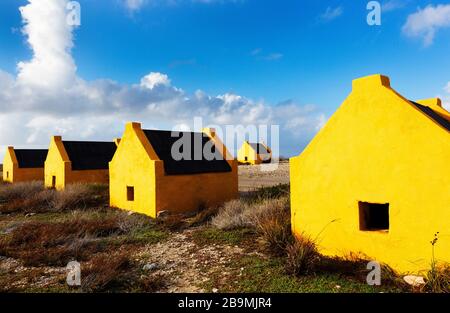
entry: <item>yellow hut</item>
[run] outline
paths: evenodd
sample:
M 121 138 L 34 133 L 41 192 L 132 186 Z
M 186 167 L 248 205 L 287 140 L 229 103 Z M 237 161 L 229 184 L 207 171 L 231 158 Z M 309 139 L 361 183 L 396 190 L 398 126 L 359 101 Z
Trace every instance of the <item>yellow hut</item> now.
M 75 183 L 109 183 L 109 175 L 108 164 L 111 160 L 116 150 L 118 142 L 69 141 L 63 141 L 60 136 L 53 136 L 50 145 L 47 157 L 45 161 L 45 186 L 48 188 L 64 189 L 68 184 Z
M 12 183 L 30 181 L 44 181 L 44 164 L 48 150 L 44 149 L 14 149 L 14 147 L 8 147 L 3 162 L 3 181 Z
M 391 88 L 389 78 L 381 75 L 375 75 L 354 80 L 351 93 L 323 128 L 300 155 L 290 159 L 291 203 L 293 232 L 299 236 L 303 234 L 315 239 L 321 252 L 327 255 L 344 256 L 351 252 L 360 253 L 371 259 L 387 264 L 401 272 L 415 272 L 429 268 L 432 257 L 431 241 L 435 233 L 439 232 L 439 238 L 434 248 L 436 259 L 450 263 L 450 114 L 441 107 L 440 99 L 410 101 Z
M 238 186 L 237 165 L 213 129 L 204 129 L 203 133 L 185 132 L 174 133 L 170 131 L 150 130 L 143 130 L 140 123 L 128 123 L 116 153 L 110 164 L 110 206 L 142 213 L 154 218 L 158 216 L 158 212 L 167 211 L 180 213 L 197 210 L 202 207 L 217 206 L 225 201 L 238 197 Z M 182 156 L 176 155 L 177 150 L 188 154 Z M 211 152 L 212 157 L 208 156 L 205 151 Z M 180 142 L 184 145 L 180 151 Z
M 238 161 L 243 164 L 248 164 L 257 165 L 263 163 L 271 163 L 272 154 L 271 150 L 268 146 L 263 143 L 251 143 L 245 140 L 241 147 L 238 151 Z

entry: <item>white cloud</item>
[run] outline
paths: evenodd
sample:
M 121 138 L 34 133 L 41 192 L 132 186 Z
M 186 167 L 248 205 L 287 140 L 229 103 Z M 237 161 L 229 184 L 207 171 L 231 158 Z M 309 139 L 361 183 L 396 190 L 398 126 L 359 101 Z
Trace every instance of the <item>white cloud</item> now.
M 450 83 L 449 81 L 445 87 L 444 86 L 444 90 L 447 94 L 443 97 L 443 106 L 446 110 L 450 112 Z
M 418 9 L 418 11 L 408 16 L 407 20 L 402 28 L 404 34 L 410 37 L 417 37 L 422 39 L 425 46 L 430 46 L 433 42 L 437 31 L 442 28 L 450 27 L 450 4 L 445 5 L 429 5 L 423 9 Z
M 273 61 L 281 59 L 283 56 L 283 54 L 279 53 L 272 53 L 263 58 L 268 61 Z
M 267 54 L 263 54 L 263 49 L 259 48 L 255 49 L 250 52 L 250 55 L 260 60 L 271 61 L 275 61 L 280 59 L 283 58 L 284 55 L 283 54 L 278 52 L 274 52 Z
M 326 11 L 320 15 L 320 19 L 323 21 L 327 22 L 331 21 L 335 19 L 343 14 L 343 8 L 340 6 L 334 8 L 332 7 L 327 7 Z
M 411 0 L 387 0 L 389 1 L 385 1 L 382 5 L 382 12 L 388 12 L 404 8 L 408 3 Z
M 66 1 L 40 0 L 30 0 L 28 5 L 21 7 L 20 10 L 25 25 L 22 30 L 23 34 L 27 37 L 27 41 L 33 52 L 33 57 L 29 62 L 18 62 L 18 72 L 17 82 L 26 86 L 49 88 L 60 88 L 72 83 L 75 79 L 76 67 L 69 50 L 73 47 L 72 32 L 72 28 L 66 21 Z
M 450 82 L 448 82 L 446 86 L 445 85 L 444 90 L 448 93 L 450 93 Z
M 156 72 L 151 72 L 151 73 L 145 76 L 141 79 L 141 84 L 140 82 L 141 87 L 144 87 L 149 89 L 153 89 L 157 86 L 170 86 L 170 80 L 167 75 Z
M 123 0 L 125 1 L 124 3 L 127 9 L 131 11 L 135 11 L 139 10 L 145 5 L 147 1 L 145 0 Z
M 131 12 L 136 12 L 143 8 L 144 6 L 149 5 L 155 6 L 160 5 L 173 6 L 177 6 L 183 3 L 189 2 L 202 4 L 206 5 L 220 3 L 218 4 L 231 3 L 235 3 L 245 1 L 243 0 L 122 0 L 125 7 Z
M 146 128 L 170 129 L 175 125 L 193 125 L 193 117 L 202 116 L 205 124 L 240 124 L 245 125 L 266 123 L 279 125 L 282 132 L 282 140 L 297 153 L 322 123 L 324 116 L 315 109 L 306 109 L 299 105 L 291 103 L 272 106 L 263 101 L 254 101 L 243 96 L 227 93 L 217 96 L 211 96 L 200 90 L 191 95 L 171 84 L 170 78 L 163 73 L 151 72 L 135 84 L 129 85 L 106 79 L 87 81 L 77 75 L 76 66 L 70 51 L 73 44 L 73 29 L 63 24 L 65 19 L 64 7 L 68 0 L 29 0 L 29 4 L 22 9 L 24 26 L 23 32 L 33 53 L 31 60 L 19 63 L 17 76 L 0 70 L 0 153 L 9 145 L 33 147 L 46 147 L 50 136 L 59 134 L 68 139 L 83 140 L 89 139 L 109 140 L 122 134 L 124 125 L 128 121 L 141 121 Z M 297 138 L 293 142 L 290 138 Z

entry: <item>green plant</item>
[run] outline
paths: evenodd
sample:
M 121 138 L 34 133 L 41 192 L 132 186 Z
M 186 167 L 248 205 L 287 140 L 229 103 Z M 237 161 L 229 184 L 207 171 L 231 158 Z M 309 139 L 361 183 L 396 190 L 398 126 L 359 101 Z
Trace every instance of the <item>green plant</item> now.
M 439 232 L 435 233 L 432 241 L 430 241 L 432 253 L 431 266 L 430 270 L 426 274 L 426 280 L 425 289 L 435 293 L 450 293 L 450 266 L 446 265 L 439 265 L 436 259 L 435 254 L 435 246 L 438 242 L 439 238 Z

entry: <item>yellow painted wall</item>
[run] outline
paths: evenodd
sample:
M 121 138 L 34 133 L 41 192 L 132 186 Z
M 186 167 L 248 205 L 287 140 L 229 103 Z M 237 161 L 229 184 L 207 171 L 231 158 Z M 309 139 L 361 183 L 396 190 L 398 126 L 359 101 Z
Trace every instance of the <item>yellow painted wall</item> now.
M 436 259 L 450 263 L 450 178 L 449 171 L 450 149 L 450 133 L 417 109 L 391 88 L 388 77 L 375 75 L 354 80 L 352 92 L 324 127 L 300 155 L 290 160 L 292 225 L 296 236 L 304 233 L 316 239 L 321 252 L 328 255 L 344 256 L 352 252 L 361 253 L 372 259 L 386 263 L 401 272 L 416 272 L 428 268 L 431 260 L 431 241 L 436 232 L 440 231 L 440 238 L 435 247 Z M 389 203 L 390 231 L 359 231 L 358 201 L 377 203 Z
M 31 181 L 39 181 L 44 179 L 44 168 L 19 168 L 18 162 L 13 147 L 8 147 L 4 158 L 3 165 L 3 181 L 13 183 Z
M 450 112 L 446 111 L 442 106 L 442 103 L 440 99 L 438 98 L 429 98 L 431 99 L 427 99 L 417 100 L 416 102 L 423 105 L 430 107 L 432 109 L 437 113 L 446 119 L 450 121 Z
M 228 157 L 228 161 L 232 168 L 232 172 L 226 173 L 211 173 L 191 175 L 165 175 L 163 162 L 157 156 L 142 130 L 139 123 L 127 123 L 124 134 L 113 159 L 110 163 L 110 198 L 111 206 L 127 210 L 139 212 L 155 218 L 160 211 L 183 212 L 194 211 L 202 205 L 209 206 L 214 206 L 237 197 L 238 193 L 237 170 L 237 164 L 215 134 L 205 130 L 216 143 L 216 147 Z M 134 187 L 134 201 L 127 201 L 127 187 Z
M 44 181 L 47 188 L 55 187 L 58 191 L 64 189 L 68 184 L 79 183 L 109 183 L 109 174 L 108 170 L 81 170 L 72 171 L 71 162 L 64 147 L 62 140 L 60 136 L 53 136 L 50 145 L 49 150 L 45 164 L 45 177 Z M 53 187 L 53 175 L 56 179 L 56 185 Z
M 237 158 L 238 162 L 245 164 L 258 165 L 264 162 L 265 161 L 263 155 L 259 155 L 251 146 L 248 142 L 249 141 L 244 141 L 244 142 L 238 152 Z M 267 146 L 263 144 L 266 148 L 269 152 L 270 150 Z M 271 151 L 270 154 L 271 156 Z
M 142 131 L 139 123 L 128 123 L 120 143 L 109 166 L 110 170 L 110 202 L 111 206 L 148 215 L 152 217 L 156 217 L 156 199 L 155 164 L 162 162 L 157 160 L 156 154 Z M 134 201 L 127 201 L 127 186 L 134 186 Z

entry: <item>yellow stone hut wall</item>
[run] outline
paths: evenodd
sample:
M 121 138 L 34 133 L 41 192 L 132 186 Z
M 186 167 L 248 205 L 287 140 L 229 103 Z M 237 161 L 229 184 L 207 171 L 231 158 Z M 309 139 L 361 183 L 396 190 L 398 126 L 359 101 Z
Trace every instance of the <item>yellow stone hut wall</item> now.
M 18 162 L 13 147 L 8 147 L 4 158 L 3 165 L 3 181 L 13 183 L 31 181 L 42 181 L 44 178 L 44 168 L 19 168 Z
M 216 147 L 228 157 L 228 161 L 232 168 L 232 172 L 224 173 L 212 173 L 189 175 L 165 175 L 163 163 L 157 156 L 141 128 L 140 123 L 128 123 L 121 141 L 114 157 L 110 164 L 110 206 L 141 213 L 155 218 L 160 211 L 184 212 L 193 211 L 203 205 L 208 206 L 219 205 L 225 201 L 238 197 L 237 162 L 231 157 L 221 141 L 215 135 L 214 131 L 204 130 L 216 143 Z M 127 201 L 127 187 L 134 187 L 134 201 Z
M 420 111 L 392 89 L 388 78 L 380 75 L 374 75 L 353 81 L 353 91 L 300 156 L 290 159 L 291 203 L 293 232 L 298 236 L 307 235 L 316 241 L 321 252 L 328 255 L 345 256 L 352 252 L 359 252 L 374 260 L 386 263 L 401 272 L 418 271 L 429 268 L 432 256 L 431 240 L 436 232 L 441 232 L 435 248 L 437 260 L 450 262 L 450 176 L 448 171 L 450 156 L 450 133 Z M 389 231 L 361 231 L 359 227 L 358 201 L 377 203 L 389 203 Z
M 53 136 L 50 145 L 49 150 L 45 164 L 45 187 L 50 188 L 54 187 L 58 190 L 64 189 L 68 184 L 79 183 L 103 183 L 105 184 L 109 182 L 109 170 L 81 170 L 72 171 L 71 162 L 64 147 L 61 136 Z M 53 187 L 53 175 L 56 179 L 56 185 Z

